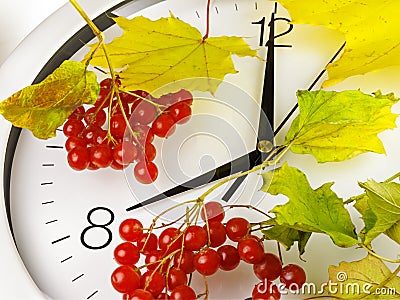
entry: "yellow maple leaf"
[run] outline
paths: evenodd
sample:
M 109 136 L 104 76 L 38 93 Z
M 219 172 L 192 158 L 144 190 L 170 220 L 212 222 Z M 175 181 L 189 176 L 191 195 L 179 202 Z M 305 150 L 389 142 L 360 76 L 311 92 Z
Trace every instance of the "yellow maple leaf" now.
M 256 56 L 256 51 L 251 49 L 247 43 L 240 37 L 229 36 L 203 38 L 199 30 L 171 15 L 167 18 L 163 18 L 153 21 L 142 16 L 129 20 L 123 17 L 119 17 L 114 20 L 123 30 L 123 35 L 114 39 L 111 43 L 106 45 L 107 52 L 112 62 L 113 68 L 122 70 L 119 74 L 125 87 L 132 90 L 142 89 L 151 92 L 170 83 L 189 78 L 210 78 L 223 79 L 227 73 L 237 73 L 231 58 L 232 54 L 240 56 Z M 217 87 L 216 80 L 199 80 L 197 81 L 183 81 L 187 86 L 180 85 L 179 88 L 194 89 L 214 92 Z M 108 67 L 103 52 L 99 51 L 90 62 L 92 66 Z M 97 46 L 92 45 L 92 51 Z M 85 59 L 89 58 L 89 53 Z
M 398 13 L 400 10 L 400 2 L 396 0 L 309 0 L 305 1 L 291 0 L 278 0 L 289 12 L 292 18 L 293 23 L 302 24 L 322 25 L 335 30 L 341 33 L 345 36 L 346 46 L 343 54 L 339 60 L 328 65 L 327 70 L 329 75 L 329 79 L 323 83 L 324 87 L 332 85 L 342 81 L 347 78 L 355 75 L 359 75 L 397 65 L 400 65 L 400 36 L 399 32 L 400 24 L 400 20 Z

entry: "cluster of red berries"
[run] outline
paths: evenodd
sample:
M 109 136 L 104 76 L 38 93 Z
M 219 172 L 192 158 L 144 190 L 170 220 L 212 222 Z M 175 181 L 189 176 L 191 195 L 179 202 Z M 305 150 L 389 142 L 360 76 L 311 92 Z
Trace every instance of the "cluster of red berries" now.
M 94 105 L 87 108 L 80 106 L 69 116 L 63 127 L 63 132 L 67 139 L 65 145 L 68 154 L 67 159 L 70 166 L 75 170 L 82 170 L 86 169 L 93 170 L 109 167 L 120 170 L 135 162 L 134 173 L 136 179 L 140 182 L 146 184 L 154 182 L 158 175 L 158 169 L 153 161 L 156 155 L 156 149 L 153 144 L 154 136 L 165 138 L 171 135 L 175 130 L 176 124 L 182 124 L 188 121 L 192 113 L 191 107 L 193 100 L 192 94 L 186 90 L 182 90 L 155 98 L 145 91 L 124 92 L 119 90 L 120 82 L 118 78 L 113 86 L 111 78 L 100 81 L 100 90 L 98 98 Z
M 141 222 L 136 219 L 127 219 L 120 224 L 119 233 L 124 242 L 118 245 L 114 251 L 114 258 L 120 266 L 115 269 L 111 276 L 111 282 L 115 290 L 123 294 L 123 300 L 145 300 L 149 299 L 190 300 L 197 298 L 195 291 L 188 284 L 188 276 L 196 271 L 204 276 L 210 276 L 219 270 L 230 271 L 234 269 L 243 261 L 253 265 L 254 274 L 262 281 L 255 285 L 252 295 L 252 299 L 280 299 L 280 293 L 277 286 L 269 286 L 272 281 L 279 278 L 286 287 L 293 289 L 294 286 L 301 287 L 305 281 L 305 274 L 302 268 L 293 264 L 283 267 L 280 259 L 272 253 L 265 253 L 262 241 L 257 237 L 250 234 L 250 224 L 246 219 L 239 217 L 230 218 L 226 223 L 222 223 L 225 215 L 223 208 L 220 203 L 212 201 L 205 204 L 201 209 L 200 216 L 205 222 L 204 226 L 188 224 L 179 228 L 173 227 L 165 227 L 158 236 L 151 230 L 144 230 Z M 136 266 L 142 256 L 144 263 L 140 268 Z M 231 240 L 228 245 L 227 240 Z

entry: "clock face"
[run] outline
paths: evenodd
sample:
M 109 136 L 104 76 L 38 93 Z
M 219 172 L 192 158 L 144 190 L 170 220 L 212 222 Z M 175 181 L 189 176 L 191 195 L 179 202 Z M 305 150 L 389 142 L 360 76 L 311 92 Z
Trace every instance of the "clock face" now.
M 110 276 L 117 265 L 113 258 L 113 251 L 122 241 L 118 233 L 119 223 L 128 218 L 136 218 L 149 225 L 154 217 L 175 204 L 196 198 L 210 188 L 209 184 L 135 210 L 128 209 L 141 202 L 250 152 L 256 148 L 265 63 L 258 59 L 233 57 L 238 74 L 227 75 L 215 94 L 193 91 L 194 99 L 192 117 L 187 123 L 178 126 L 174 135 L 166 139 L 155 139 L 157 154 L 155 161 L 159 168 L 159 178 L 151 185 L 139 184 L 133 175 L 133 165 L 121 171 L 111 169 L 77 172 L 68 167 L 64 146 L 66 137 L 59 130 L 55 139 L 37 140 L 29 131 L 13 129 L 10 135 L 10 145 L 5 156 L 10 167 L 5 169 L 6 188 L 10 195 L 5 199 L 9 212 L 8 217 L 18 251 L 28 272 L 41 291 L 53 299 L 113 299 L 121 296 L 110 285 Z M 287 20 L 283 19 L 275 23 L 276 34 L 288 32 L 276 39 L 276 43 L 290 46 L 275 49 L 275 103 L 274 122 L 269 129 L 278 127 L 296 103 L 295 91 L 308 88 L 343 42 L 340 36 L 321 28 L 296 27 L 290 31 Z M 400 170 L 399 147 L 392 141 L 399 131 L 392 131 L 383 135 L 384 143 L 389 144 L 387 157 L 366 154 L 343 165 L 327 164 L 319 167 L 312 158 L 289 154 L 284 159 L 307 172 L 313 185 L 318 186 L 327 181 L 336 181 L 337 193 L 344 198 L 359 193 L 356 182 L 367 178 L 384 179 Z M 267 54 L 268 22 L 272 12 L 288 20 L 289 16 L 283 8 L 270 1 L 218 0 L 212 2 L 210 36 L 247 36 L 246 41 L 263 56 Z M 130 18 L 141 15 L 154 19 L 169 16 L 171 11 L 176 17 L 205 32 L 206 0 L 179 1 L 162 1 L 135 1 L 110 9 L 100 20 L 107 39 L 120 35 L 120 30 L 106 17 L 112 13 Z M 361 258 L 365 254 L 351 249 L 336 249 L 328 239 L 316 236 L 309 245 L 304 260 L 311 262 L 304 265 L 310 282 L 320 283 L 327 280 L 327 274 L 319 272 L 344 257 Z M 209 281 L 210 299 L 244 299 L 250 296 L 252 288 L 257 281 L 249 265 L 242 264 L 233 272 L 218 272 Z M 261 177 L 255 173 L 248 176 L 228 202 L 232 204 L 250 204 L 266 211 L 286 200 L 280 198 L 268 201 L 266 194 L 260 191 Z M 81 60 L 88 50 L 83 44 L 87 35 L 81 30 L 63 45 L 49 61 L 39 76 L 43 77 L 65 59 Z M 349 86 L 374 90 L 377 78 L 369 77 L 341 84 L 340 89 Z M 263 219 L 257 213 L 239 209 L 226 211 L 227 218 L 239 214 L 258 222 Z M 210 196 L 220 202 L 230 185 L 224 185 Z M 302 264 L 297 257 L 297 251 L 284 252 L 284 260 Z M 199 291 L 204 289 L 204 281 L 198 274 L 193 276 L 193 287 Z M 183 211 L 174 211 L 163 216 L 163 221 L 168 222 L 181 215 Z M 275 138 L 280 144 L 288 128 L 287 123 Z M 37 30 L 36 35 L 40 36 L 53 24 L 49 22 Z M 382 250 L 389 256 L 395 256 L 395 250 L 381 245 Z M 393 90 L 394 84 L 385 79 L 383 87 Z M 1 76 L 10 71 L 4 67 Z M 275 245 L 267 244 L 272 252 Z M 106 76 L 96 71 L 99 78 Z M 45 64 L 35 67 L 40 70 Z

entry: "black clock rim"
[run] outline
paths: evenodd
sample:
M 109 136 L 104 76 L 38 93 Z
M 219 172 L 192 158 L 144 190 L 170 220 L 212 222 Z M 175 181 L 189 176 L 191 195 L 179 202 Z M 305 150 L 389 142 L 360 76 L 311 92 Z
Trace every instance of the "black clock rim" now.
M 85 25 L 67 40 L 53 55 L 43 67 L 33 81 L 32 84 L 38 83 L 42 81 L 66 60 L 70 59 L 74 54 L 92 40 L 95 36 L 89 26 Z M 6 147 L 3 172 L 3 187 L 5 206 L 8 224 L 15 246 L 17 247 L 14 234 L 11 215 L 11 180 L 12 168 L 16 149 L 22 129 L 18 127 L 12 126 L 9 135 Z M 115 24 L 115 22 L 112 18 L 117 16 L 112 13 L 117 9 L 135 0 L 124 0 L 93 19 L 93 21 L 102 32 Z

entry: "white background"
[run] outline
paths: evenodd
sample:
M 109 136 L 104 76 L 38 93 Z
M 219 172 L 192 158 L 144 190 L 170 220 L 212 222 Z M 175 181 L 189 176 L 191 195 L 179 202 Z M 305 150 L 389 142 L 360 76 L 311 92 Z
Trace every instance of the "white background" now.
M 23 38 L 27 35 L 49 15 L 69 1 L 65 0 L 0 0 L 0 66 L 7 57 Z
M 47 17 L 63 5 L 69 1 L 66 0 L 0 0 L 0 65 L 6 60 L 8 56 L 29 33 Z M 27 300 L 40 299 L 39 293 L 32 290 L 32 284 L 29 280 L 24 271 L 20 266 L 19 261 L 14 248 L 10 246 L 10 237 L 3 211 L 0 212 L 0 299 L 9 300 Z M 0 191 L 3 194 L 3 188 L 1 184 Z M 4 123 L 0 123 L 0 126 L 4 126 Z M 3 204 L 0 208 L 3 210 Z

